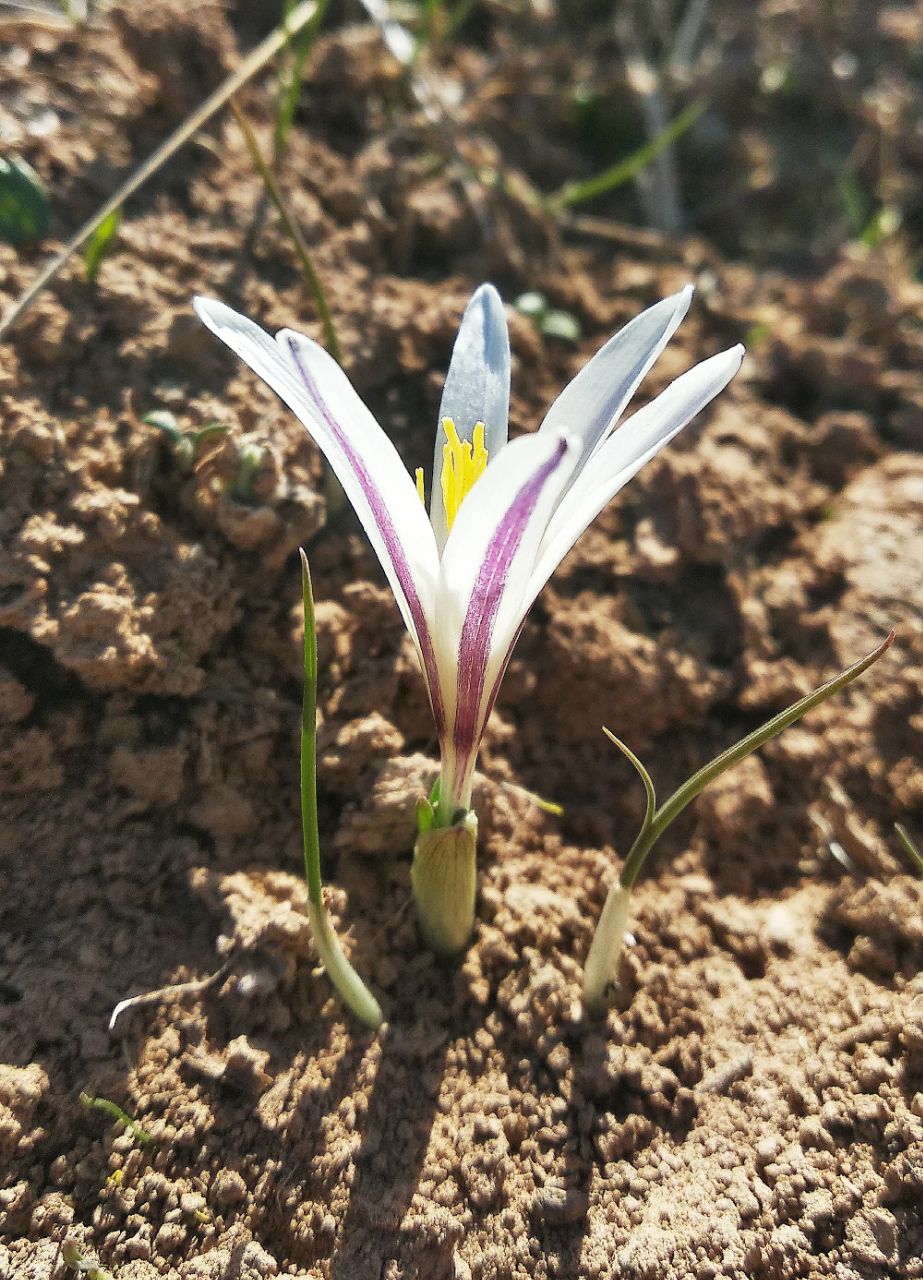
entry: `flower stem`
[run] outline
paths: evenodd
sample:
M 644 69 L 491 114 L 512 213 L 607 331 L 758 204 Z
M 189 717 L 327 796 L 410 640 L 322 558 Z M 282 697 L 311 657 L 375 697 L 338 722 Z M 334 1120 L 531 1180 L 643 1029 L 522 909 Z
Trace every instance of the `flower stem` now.
M 375 1030 L 384 1019 L 380 1006 L 347 959 L 336 935 L 323 902 L 316 790 L 316 732 L 317 646 L 313 594 L 307 556 L 301 548 L 304 625 L 304 690 L 300 758 L 301 810 L 307 890 L 307 912 L 318 953 L 334 986 L 350 1009 L 367 1025 Z
M 633 753 L 607 729 L 603 731 L 632 763 L 644 783 L 647 799 L 647 809 L 641 828 L 625 860 L 618 881 L 611 888 L 592 942 L 584 973 L 584 1002 L 589 1012 L 597 1013 L 606 1007 L 606 989 L 615 977 L 626 924 L 630 892 L 648 855 L 660 837 L 691 801 L 713 781 L 861 675 L 887 652 L 894 640 L 893 630 L 876 649 L 765 723 L 743 739 L 714 758 L 683 783 L 663 805 L 657 808 L 655 791 L 648 771 Z

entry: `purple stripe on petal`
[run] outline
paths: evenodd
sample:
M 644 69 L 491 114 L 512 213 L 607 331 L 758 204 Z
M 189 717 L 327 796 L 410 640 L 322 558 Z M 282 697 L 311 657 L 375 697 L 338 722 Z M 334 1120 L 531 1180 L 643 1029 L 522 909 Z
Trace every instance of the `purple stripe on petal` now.
M 522 486 L 490 541 L 471 594 L 459 644 L 458 695 L 453 741 L 460 777 L 464 775 L 475 752 L 486 717 L 480 716 L 493 627 L 506 587 L 510 569 L 536 505 L 549 478 L 558 467 L 568 447 L 563 438 L 551 458 Z M 499 684 L 499 676 L 491 693 L 491 705 Z
M 290 355 L 301 379 L 318 412 L 341 448 L 359 483 L 368 502 L 371 513 L 381 535 L 407 603 L 415 627 L 422 656 L 426 681 L 437 731 L 440 738 L 444 736 L 446 725 L 445 711 L 434 648 L 427 621 L 411 571 L 387 508 L 363 461 L 351 446 L 347 436 L 331 413 L 314 379 L 302 360 L 295 340 L 289 337 L 287 344 Z

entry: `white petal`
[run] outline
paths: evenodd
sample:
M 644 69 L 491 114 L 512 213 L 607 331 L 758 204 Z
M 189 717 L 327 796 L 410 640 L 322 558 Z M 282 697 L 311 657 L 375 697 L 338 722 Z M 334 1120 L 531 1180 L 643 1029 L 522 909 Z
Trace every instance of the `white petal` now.
M 691 285 L 644 311 L 615 335 L 572 380 L 551 407 L 539 430 L 552 432 L 566 430 L 580 436 L 583 443 L 577 474 L 618 420 L 642 380 L 660 354 L 688 311 L 694 290 Z
M 462 793 L 452 797 L 464 808 L 479 739 L 496 692 L 496 684 L 525 611 L 523 601 L 530 584 L 536 554 L 552 512 L 572 474 L 580 444 L 564 435 L 535 434 L 510 443 L 475 485 L 460 507 L 442 558 L 438 602 L 440 663 L 457 671 L 457 699 L 449 715 L 450 737 L 442 746 L 449 774 Z
M 501 299 L 493 285 L 484 284 L 477 289 L 468 303 L 459 328 L 444 386 L 436 432 L 431 500 L 431 517 L 440 551 L 444 545 L 447 534 L 441 488 L 445 436 L 442 427 L 443 418 L 451 418 L 461 440 L 471 440 L 474 427 L 479 421 L 485 425 L 485 442 L 490 460 L 494 459 L 507 440 L 510 387 L 510 349 L 507 323 Z
M 438 726 L 445 717 L 437 674 L 432 626 L 439 558 L 429 520 L 410 477 L 395 448 L 331 356 L 312 340 L 290 330 L 281 331 L 275 340 L 253 322 L 220 303 L 196 297 L 195 308 L 204 323 L 257 373 L 282 399 L 309 430 L 340 481 L 377 554 L 421 658 Z
M 617 492 L 724 388 L 738 372 L 745 350 L 739 345 L 703 362 L 681 376 L 649 404 L 633 415 L 609 437 L 571 487 L 550 521 L 539 552 L 529 591 L 530 603 L 578 538 Z

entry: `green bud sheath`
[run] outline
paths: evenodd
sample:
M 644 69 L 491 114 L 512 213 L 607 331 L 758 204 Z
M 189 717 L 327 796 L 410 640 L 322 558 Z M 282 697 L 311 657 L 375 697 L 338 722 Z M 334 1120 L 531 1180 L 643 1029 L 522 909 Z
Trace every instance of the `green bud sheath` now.
M 415 843 L 411 879 L 422 937 L 437 954 L 454 955 L 466 945 L 473 928 L 476 885 L 476 858 L 477 818 L 473 811 L 468 811 L 461 822 L 449 827 L 435 827 L 420 832 Z

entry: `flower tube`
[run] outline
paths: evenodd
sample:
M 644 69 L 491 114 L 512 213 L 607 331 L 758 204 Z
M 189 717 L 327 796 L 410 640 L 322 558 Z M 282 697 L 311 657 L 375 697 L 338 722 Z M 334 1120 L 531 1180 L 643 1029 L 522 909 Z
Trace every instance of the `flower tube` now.
M 334 360 L 315 341 L 286 328 L 273 337 L 220 302 L 195 299 L 201 320 L 270 386 L 307 427 L 341 483 L 378 556 L 415 647 L 426 685 L 440 747 L 441 773 L 429 799 L 420 804 L 412 879 L 424 939 L 437 951 L 449 954 L 463 948 L 473 927 L 477 820 L 471 808 L 473 775 L 480 742 L 519 631 L 535 596 L 585 529 L 630 478 L 724 388 L 740 367 L 744 349 L 739 345 L 696 365 L 640 411 L 621 421 L 631 397 L 689 309 L 691 286 L 647 309 L 612 338 L 560 394 L 537 431 L 508 441 L 510 350 L 504 309 L 495 288 L 485 283 L 470 298 L 456 340 L 440 406 L 428 509 L 422 468 L 412 478 L 393 445 Z

